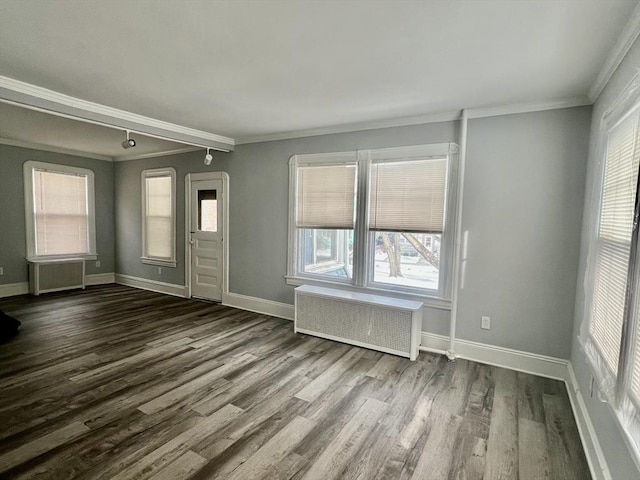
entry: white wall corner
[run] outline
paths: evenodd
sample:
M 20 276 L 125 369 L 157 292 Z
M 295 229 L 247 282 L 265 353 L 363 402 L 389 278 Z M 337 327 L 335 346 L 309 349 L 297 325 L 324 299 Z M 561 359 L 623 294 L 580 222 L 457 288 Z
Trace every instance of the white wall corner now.
M 116 282 L 114 272 L 109 272 L 111 273 L 107 273 L 89 274 L 85 275 L 85 286 L 96 285 L 100 285 L 114 283 Z
M 566 376 L 565 380 L 574 416 L 591 473 L 594 480 L 612 480 L 607 463 L 590 416 L 571 363 L 570 361 L 567 366 Z
M 21 283 L 4 284 L 0 284 L 0 298 L 26 294 L 29 293 L 29 282 L 19 282 Z
M 294 320 L 294 305 L 283 303 L 229 292 L 222 294 L 222 304 L 226 306 L 237 308 L 262 314 L 265 314 L 289 320 Z
M 163 293 L 175 296 L 186 298 L 188 294 L 187 292 L 187 288 L 183 285 L 172 284 L 168 283 L 120 274 L 115 274 L 115 283 L 133 287 L 145 290 L 153 291 L 159 293 Z

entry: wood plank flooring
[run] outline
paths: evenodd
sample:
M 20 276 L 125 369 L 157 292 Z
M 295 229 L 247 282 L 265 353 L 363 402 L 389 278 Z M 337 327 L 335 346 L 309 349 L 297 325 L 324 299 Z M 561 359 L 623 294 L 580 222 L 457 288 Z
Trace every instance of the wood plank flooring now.
M 23 322 L 22 333 L 0 346 L 0 479 L 213 479 L 238 480 L 265 479 L 329 480 L 334 479 L 488 479 L 590 479 L 590 475 L 563 383 L 463 360 L 451 363 L 441 356 L 422 353 L 415 362 L 369 350 L 293 333 L 292 322 L 231 308 L 112 285 L 71 292 L 0 299 L 0 308 Z

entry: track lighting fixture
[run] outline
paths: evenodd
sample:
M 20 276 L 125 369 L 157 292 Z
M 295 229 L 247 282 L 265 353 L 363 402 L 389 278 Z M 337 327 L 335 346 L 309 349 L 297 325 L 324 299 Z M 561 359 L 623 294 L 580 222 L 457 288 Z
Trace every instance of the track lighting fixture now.
M 130 138 L 130 133 L 127 129 L 126 132 L 126 140 L 122 142 L 122 146 L 125 150 L 126 149 L 132 148 L 136 146 L 136 142 L 134 139 Z
M 204 164 L 208 166 L 209 165 L 212 163 L 213 157 L 210 152 L 210 148 L 207 148 L 207 152 L 205 156 L 204 163 Z

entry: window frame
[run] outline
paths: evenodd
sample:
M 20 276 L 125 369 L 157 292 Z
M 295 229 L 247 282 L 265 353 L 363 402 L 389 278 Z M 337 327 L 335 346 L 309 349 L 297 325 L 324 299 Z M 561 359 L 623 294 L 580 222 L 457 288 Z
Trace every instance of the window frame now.
M 598 135 L 597 165 L 595 170 L 591 220 L 589 232 L 589 250 L 585 286 L 586 286 L 583 319 L 580 336 L 581 345 L 585 353 L 587 363 L 598 388 L 601 400 L 609 405 L 626 442 L 636 461 L 640 462 L 640 405 L 633 397 L 631 380 L 630 376 L 634 361 L 633 353 L 638 356 L 640 349 L 634 352 L 631 346 L 640 322 L 637 309 L 640 301 L 633 292 L 640 284 L 640 258 L 637 254 L 640 248 L 637 228 L 633 229 L 630 241 L 630 253 L 626 286 L 626 295 L 631 295 L 623 317 L 617 368 L 615 372 L 607 363 L 602 347 L 590 331 L 593 320 L 593 291 L 596 281 L 596 265 L 602 242 L 600 235 L 609 139 L 613 131 L 632 115 L 640 115 L 640 75 L 636 75 L 623 92 L 601 118 Z M 640 199 L 636 197 L 636 210 Z
M 98 256 L 96 246 L 95 209 L 95 176 L 92 170 L 79 167 L 29 160 L 23 164 L 23 174 L 25 201 L 26 244 L 27 248 L 26 257 L 28 261 L 34 261 L 73 259 L 96 260 Z M 37 255 L 36 250 L 36 227 L 33 174 L 35 170 L 43 170 L 53 173 L 80 176 L 86 176 L 87 194 L 87 244 L 88 252 L 70 254 L 48 255 Z
M 172 167 L 164 167 L 162 168 L 146 169 L 141 172 L 141 238 L 142 242 L 141 249 L 142 253 L 141 260 L 143 264 L 175 268 L 177 264 L 176 248 L 177 250 L 176 223 L 176 179 L 177 175 L 176 170 Z M 171 177 L 171 238 L 171 257 L 156 257 L 148 255 L 146 249 L 146 237 L 147 195 L 146 180 L 149 178 L 156 178 L 159 177 Z
M 288 260 L 286 280 L 287 284 L 297 286 L 307 284 L 326 286 L 348 290 L 382 294 L 395 297 L 422 301 L 427 306 L 445 309 L 451 309 L 455 233 L 457 213 L 458 171 L 458 147 L 454 142 L 419 145 L 318 154 L 308 154 L 294 155 L 289 159 L 289 205 Z M 372 257 L 375 232 L 369 231 L 369 185 L 372 162 L 382 162 L 405 161 L 427 157 L 447 157 L 447 165 L 445 195 L 445 224 L 441 237 L 441 264 L 439 270 L 439 279 L 438 290 L 433 290 L 382 283 L 373 281 L 373 272 Z M 356 164 L 356 209 L 354 231 L 353 262 L 353 274 L 351 279 L 329 279 L 324 276 L 302 272 L 300 235 L 303 230 L 296 228 L 296 216 L 297 170 L 298 166 L 340 164 Z

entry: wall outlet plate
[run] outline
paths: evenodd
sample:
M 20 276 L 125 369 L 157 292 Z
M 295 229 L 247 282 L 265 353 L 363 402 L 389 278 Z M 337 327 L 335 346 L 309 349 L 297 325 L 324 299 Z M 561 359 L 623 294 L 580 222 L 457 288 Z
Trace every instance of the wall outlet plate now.
M 0 267 L 0 275 L 1 275 L 5 274 L 3 272 L 3 267 Z
M 481 328 L 483 329 L 487 329 L 487 330 L 491 328 L 490 325 L 490 317 L 484 316 L 482 316 L 481 319 Z

